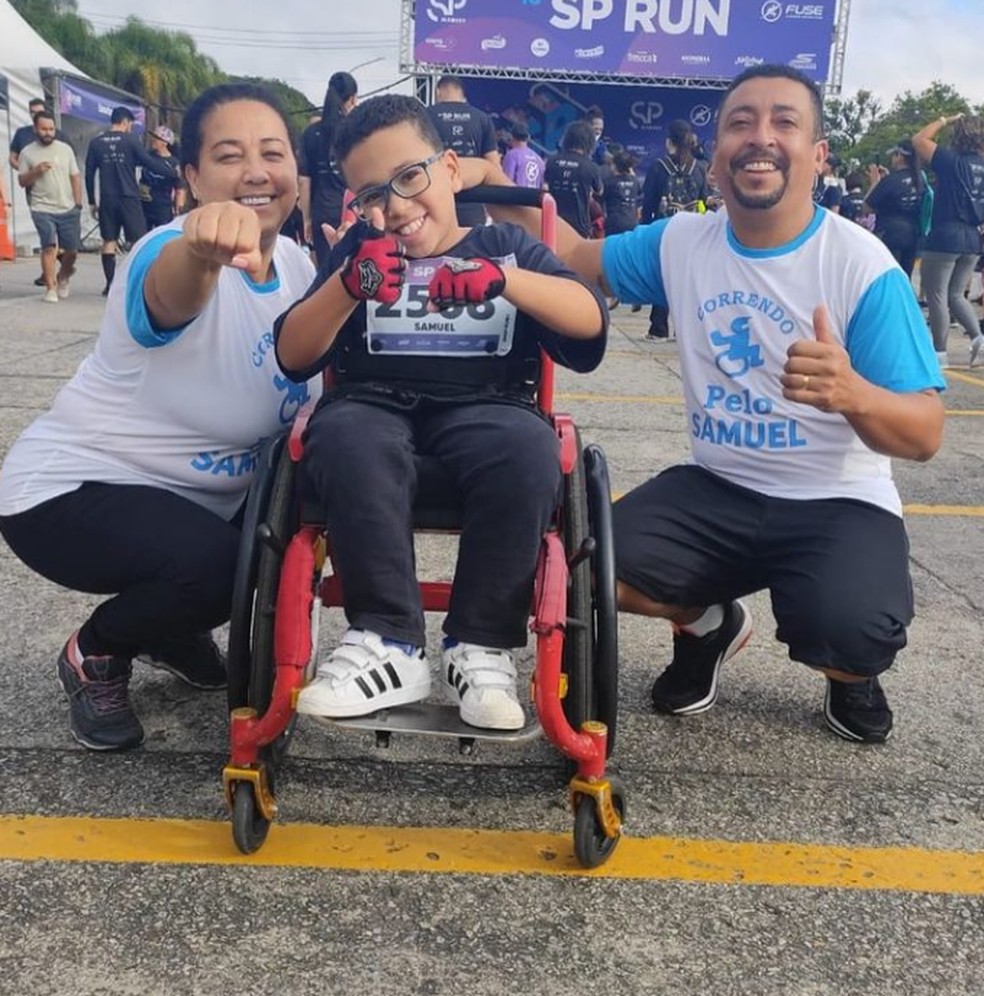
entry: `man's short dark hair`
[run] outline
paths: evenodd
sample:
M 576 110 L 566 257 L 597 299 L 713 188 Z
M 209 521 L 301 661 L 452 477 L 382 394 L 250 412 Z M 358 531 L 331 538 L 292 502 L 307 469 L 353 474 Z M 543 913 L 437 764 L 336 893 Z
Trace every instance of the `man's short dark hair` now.
M 452 87 L 457 89 L 464 94 L 465 90 L 464 84 L 458 76 L 447 74 L 438 79 L 435 89 L 440 89 L 448 87 Z
M 135 117 L 128 107 L 122 106 L 117 106 L 112 111 L 110 119 L 111 124 L 120 124 L 129 121 L 134 121 Z
M 40 119 L 49 120 L 54 124 L 56 124 L 54 114 L 46 110 L 43 110 L 36 113 L 32 119 L 35 125 L 37 124 Z
M 359 104 L 342 119 L 335 137 L 334 152 L 338 161 L 343 164 L 354 148 L 380 130 L 396 126 L 405 122 L 411 124 L 426 143 L 436 152 L 444 149 L 444 144 L 425 106 L 414 97 L 394 94 L 384 94 L 366 100 Z
M 31 98 L 28 103 L 28 109 L 30 113 L 31 108 L 38 107 L 45 108 L 47 102 L 42 98 Z
M 786 79 L 799 83 L 805 87 L 809 93 L 814 114 L 814 122 L 813 137 L 814 141 L 823 140 L 825 131 L 824 126 L 823 97 L 815 82 L 801 72 L 789 66 L 780 64 L 762 64 L 749 67 L 733 79 L 724 93 L 719 107 L 723 107 L 729 96 L 744 83 L 756 78 L 779 79 Z

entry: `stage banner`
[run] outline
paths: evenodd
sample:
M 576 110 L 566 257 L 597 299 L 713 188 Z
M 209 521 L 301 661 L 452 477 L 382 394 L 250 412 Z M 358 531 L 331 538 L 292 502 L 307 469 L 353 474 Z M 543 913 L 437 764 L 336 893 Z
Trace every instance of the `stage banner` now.
M 490 114 L 504 140 L 512 123 L 523 121 L 531 133 L 531 144 L 542 157 L 552 154 L 558 149 L 568 124 L 585 117 L 589 109 L 599 108 L 604 118 L 604 136 L 607 141 L 621 144 L 636 157 L 641 172 L 666 152 L 665 142 L 669 123 L 675 119 L 683 119 L 690 123 L 708 154 L 711 149 L 716 111 L 724 91 L 690 88 L 511 80 L 484 78 L 463 79 L 469 102 Z
M 456 66 L 668 78 L 729 79 L 746 67 L 767 62 L 791 65 L 819 83 L 827 79 L 835 30 L 837 0 L 814 3 L 792 3 L 781 0 L 416 0 L 414 15 L 414 54 L 418 68 Z
M 142 105 L 123 99 L 119 96 L 79 80 L 69 80 L 59 76 L 58 81 L 59 90 L 58 94 L 59 108 L 61 114 L 108 126 L 113 109 L 118 106 L 126 106 L 135 116 L 134 132 L 143 132 L 145 124 L 145 110 Z

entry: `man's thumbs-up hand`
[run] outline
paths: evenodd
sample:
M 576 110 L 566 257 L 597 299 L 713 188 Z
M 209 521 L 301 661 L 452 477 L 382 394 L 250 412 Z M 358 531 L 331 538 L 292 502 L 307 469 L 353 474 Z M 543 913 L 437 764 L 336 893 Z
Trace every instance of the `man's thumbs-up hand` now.
M 847 352 L 834 335 L 826 307 L 820 304 L 813 312 L 814 339 L 803 339 L 793 343 L 787 351 L 787 360 L 781 380 L 784 397 L 795 402 L 812 405 L 820 410 L 845 414 L 855 413 L 858 390 L 863 381 L 853 369 Z

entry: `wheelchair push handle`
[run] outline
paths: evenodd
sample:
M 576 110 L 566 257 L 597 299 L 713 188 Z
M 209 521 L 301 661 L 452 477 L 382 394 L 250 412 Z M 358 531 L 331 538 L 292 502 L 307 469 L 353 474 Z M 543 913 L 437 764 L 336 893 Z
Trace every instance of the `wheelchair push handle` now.
M 479 185 L 468 189 L 460 191 L 456 196 L 457 203 L 465 204 L 480 203 L 489 205 L 531 207 L 536 208 L 542 207 L 545 192 L 539 189 L 516 186 Z

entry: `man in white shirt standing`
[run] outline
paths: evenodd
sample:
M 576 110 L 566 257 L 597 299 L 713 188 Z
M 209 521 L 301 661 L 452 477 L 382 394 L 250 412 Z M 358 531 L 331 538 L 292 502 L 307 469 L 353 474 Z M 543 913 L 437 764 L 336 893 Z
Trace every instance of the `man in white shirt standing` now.
M 80 215 L 82 204 L 82 187 L 80 171 L 72 147 L 57 138 L 54 117 L 43 110 L 35 116 L 36 140 L 22 149 L 18 161 L 20 187 L 29 189 L 29 206 L 42 248 L 42 268 L 45 284 L 43 299 L 46 303 L 57 303 L 68 296 L 70 279 L 74 272 L 76 257 L 81 245 Z M 60 249 L 61 253 L 60 266 L 57 257 Z

